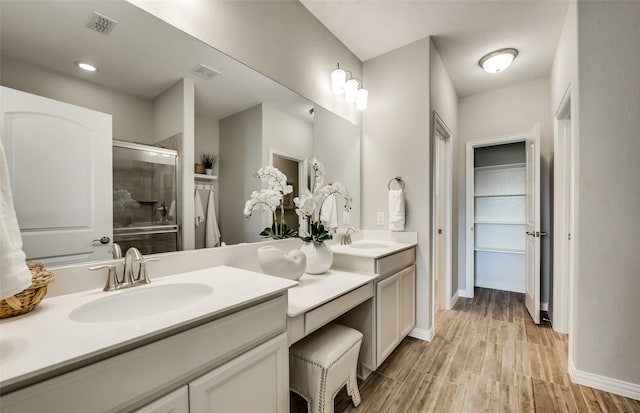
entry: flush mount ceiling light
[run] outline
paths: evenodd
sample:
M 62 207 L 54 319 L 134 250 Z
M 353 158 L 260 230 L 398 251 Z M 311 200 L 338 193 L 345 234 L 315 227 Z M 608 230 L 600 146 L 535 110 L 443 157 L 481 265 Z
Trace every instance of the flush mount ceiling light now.
M 98 71 L 98 68 L 95 66 L 84 62 L 78 61 L 77 61 L 76 60 L 75 65 L 81 69 L 86 70 L 84 71 L 94 72 Z
M 331 72 L 332 92 L 337 95 L 344 94 L 345 96 L 345 102 L 350 103 L 355 103 L 356 109 L 361 110 L 365 110 L 367 107 L 368 95 L 368 91 L 362 87 L 362 81 L 352 76 L 350 71 L 340 68 L 339 63 L 338 63 L 336 68 Z M 347 80 L 347 73 L 349 74 L 349 78 Z
M 497 73 L 506 70 L 512 63 L 518 54 L 518 50 L 513 48 L 505 48 L 491 52 L 482 57 L 479 61 L 479 66 L 483 68 L 488 73 Z

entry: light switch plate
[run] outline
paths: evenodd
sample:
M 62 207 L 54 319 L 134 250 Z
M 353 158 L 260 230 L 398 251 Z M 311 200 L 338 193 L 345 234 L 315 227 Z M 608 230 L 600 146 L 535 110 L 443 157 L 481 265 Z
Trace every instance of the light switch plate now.
M 384 212 L 377 212 L 377 225 L 381 225 L 379 226 L 385 225 L 385 216 Z

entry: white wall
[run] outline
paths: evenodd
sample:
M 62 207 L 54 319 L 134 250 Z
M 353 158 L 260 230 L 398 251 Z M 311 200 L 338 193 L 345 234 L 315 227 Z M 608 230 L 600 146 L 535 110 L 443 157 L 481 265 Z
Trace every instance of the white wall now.
M 458 250 L 458 283 L 460 289 L 466 289 L 466 257 L 465 232 L 466 224 L 465 169 L 466 165 L 465 152 L 466 142 L 516 134 L 529 131 L 535 123 L 540 123 L 541 146 L 541 229 L 550 235 L 542 238 L 541 245 L 542 262 L 541 301 L 548 302 L 551 270 L 551 237 L 550 164 L 552 159 L 553 141 L 552 119 L 550 104 L 550 83 L 548 77 L 484 93 L 461 98 L 459 102 L 459 137 L 454 148 L 456 161 L 455 166 L 454 196 L 457 209 L 454 213 L 458 216 L 459 223 L 457 236 L 453 238 Z
M 153 143 L 158 142 L 175 135 L 181 134 L 183 131 L 184 114 L 183 101 L 184 85 L 182 80 L 180 80 L 154 98 L 152 102 L 153 104 Z
M 569 85 L 577 80 L 577 15 L 576 2 L 570 2 L 562 29 L 552 67 L 550 76 L 551 98 L 551 105 L 552 113 L 555 113 Z
M 190 2 L 142 0 L 129 0 L 130 2 L 201 40 L 337 114 L 359 125 L 362 115 L 351 106 L 344 103 L 343 97 L 331 95 L 329 74 L 338 62 L 353 73 L 355 77 L 361 78 L 362 63 L 300 3 L 296 1 L 197 1 Z
M 284 112 L 273 106 L 268 104 L 262 104 L 262 163 L 258 167 L 271 164 L 270 150 L 293 155 L 304 158 L 310 159 L 313 155 L 313 127 L 310 119 L 303 119 Z
M 640 347 L 640 301 L 637 296 L 640 289 L 640 227 L 638 215 L 640 208 L 640 69 L 640 2 L 577 2 L 579 88 L 578 193 L 578 212 L 576 234 L 578 267 L 576 271 L 574 363 L 577 370 L 627 382 L 635 386 L 635 398 L 640 397 L 640 363 L 637 358 Z
M 456 163 L 464 160 L 456 159 L 454 149 L 455 143 L 458 139 L 458 98 L 457 93 L 439 53 L 431 40 L 430 42 L 430 79 L 429 86 L 431 111 L 438 113 L 452 133 L 451 139 L 452 157 L 452 182 L 456 181 Z M 452 250 L 452 295 L 458 290 L 457 244 L 453 241 Z M 452 234 L 456 234 L 458 230 L 458 222 L 453 211 L 457 211 L 457 198 L 453 196 L 452 203 Z M 432 114 L 429 118 L 432 123 L 433 121 Z M 430 140 L 433 142 L 433 135 Z M 433 126 L 431 124 L 431 134 Z
M 142 143 L 152 143 L 153 121 L 152 104 L 149 100 L 67 75 L 4 56 L 2 56 L 0 70 L 2 74 L 1 84 L 5 86 L 105 113 L 112 115 L 113 139 Z
M 214 153 L 219 155 L 219 120 L 199 115 L 195 115 L 195 135 L 194 158 L 194 162 L 200 162 L 200 155 L 203 153 Z M 195 227 L 195 248 L 204 248 L 205 244 L 205 224 Z M 214 194 L 214 201 L 216 216 L 219 216 L 219 192 L 218 181 L 203 181 L 202 183 L 208 184 L 213 186 Z M 203 204 L 203 208 L 207 206 L 208 190 L 200 190 L 200 196 Z M 214 176 L 218 174 L 218 164 L 216 164 L 213 172 Z
M 363 63 L 364 81 L 371 94 L 368 109 L 363 114 L 362 160 L 362 224 L 364 229 L 388 229 L 388 180 L 400 175 L 406 183 L 406 230 L 418 232 L 417 261 L 417 299 L 416 328 L 425 332 L 431 328 L 430 271 L 430 230 L 429 221 L 431 209 L 429 203 L 430 165 L 429 124 L 430 113 L 429 102 L 429 63 L 430 39 L 423 39 Z M 379 210 L 385 214 L 385 227 L 376 226 L 376 214 Z
M 327 173 L 326 182 L 339 181 L 349 190 L 352 197 L 351 210 L 349 214 L 349 223 L 344 223 L 344 203 L 342 198 L 337 196 L 338 226 L 361 228 L 360 214 L 361 210 L 360 193 L 361 181 L 360 168 L 361 140 L 359 127 L 316 105 L 314 115 L 314 156 L 324 164 Z

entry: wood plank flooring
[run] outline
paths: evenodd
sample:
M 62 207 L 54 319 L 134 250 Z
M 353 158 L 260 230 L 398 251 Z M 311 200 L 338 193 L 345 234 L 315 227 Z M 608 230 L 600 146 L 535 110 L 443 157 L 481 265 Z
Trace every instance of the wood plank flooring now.
M 587 387 L 571 383 L 567 372 L 567 336 L 557 333 L 548 325 L 535 326 L 525 309 L 522 294 L 477 288 L 474 299 L 460 298 L 452 311 L 438 311 L 436 318 L 436 336 L 430 343 L 407 337 L 378 370 L 365 381 L 358 382 L 363 402 L 355 409 L 343 388 L 335 398 L 335 413 L 350 412 L 377 412 L 394 413 L 417 412 L 470 412 L 580 412 L 629 412 L 640 413 L 640 402 Z M 306 401 L 291 392 L 291 413 L 307 412 Z

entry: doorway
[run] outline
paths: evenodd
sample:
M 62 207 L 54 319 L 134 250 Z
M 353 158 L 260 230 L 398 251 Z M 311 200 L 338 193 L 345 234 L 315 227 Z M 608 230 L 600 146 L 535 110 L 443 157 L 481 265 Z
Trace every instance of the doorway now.
M 571 85 L 569 86 L 554 116 L 555 129 L 554 138 L 554 225 L 553 266 L 552 299 L 549 306 L 549 314 L 554 330 L 565 334 L 569 332 L 573 270 L 574 247 L 572 241 L 572 237 L 574 217 L 575 160 L 574 156 L 575 146 L 572 123 Z
M 301 219 L 295 212 L 294 198 L 300 195 L 301 185 L 307 187 L 307 161 L 305 158 L 271 150 L 271 165 L 276 168 L 286 175 L 287 179 L 287 184 L 293 186 L 293 192 L 284 196 L 284 219 L 288 227 L 300 232 L 302 223 Z
M 438 113 L 434 111 L 433 116 L 433 144 L 432 151 L 433 155 L 432 184 L 432 250 L 433 294 L 434 310 L 443 309 L 451 309 L 457 299 L 457 287 L 455 288 L 456 294 L 452 294 L 453 287 L 452 270 L 452 145 L 452 133 Z
M 540 176 L 539 127 L 537 124 L 530 132 L 512 136 L 467 143 L 466 198 L 467 223 L 466 238 L 466 296 L 474 297 L 474 287 L 479 287 L 523 293 L 525 297 L 525 306 L 536 324 L 540 323 L 540 237 L 544 235 L 540 230 Z

